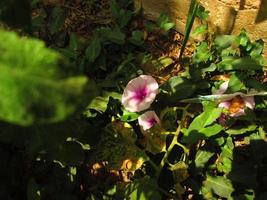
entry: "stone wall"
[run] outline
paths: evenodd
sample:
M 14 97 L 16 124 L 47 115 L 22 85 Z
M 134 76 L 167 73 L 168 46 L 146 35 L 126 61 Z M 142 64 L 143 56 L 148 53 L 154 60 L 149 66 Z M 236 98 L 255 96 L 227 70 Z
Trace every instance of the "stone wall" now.
M 266 45 L 267 45 L 267 0 L 200 0 L 201 4 L 208 10 L 210 11 L 209 23 L 215 33 L 220 34 L 238 34 L 243 27 L 248 31 L 250 36 L 253 40 L 261 38 L 265 41 Z M 146 17 L 153 20 L 157 18 L 161 12 L 167 12 L 169 15 L 172 21 L 175 21 L 177 30 L 182 33 L 184 32 L 185 25 L 188 9 L 190 4 L 190 0 L 135 0 L 136 7 L 139 8 L 142 2 L 143 7 L 144 11 Z M 264 51 L 265 56 L 267 56 L 267 46 Z M 197 25 L 197 21 L 195 25 Z

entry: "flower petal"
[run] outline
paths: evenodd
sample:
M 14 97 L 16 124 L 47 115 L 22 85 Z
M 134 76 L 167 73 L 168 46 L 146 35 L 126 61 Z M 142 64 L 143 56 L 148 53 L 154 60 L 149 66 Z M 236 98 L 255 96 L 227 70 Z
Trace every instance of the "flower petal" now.
M 155 79 L 151 76 L 146 75 L 142 75 L 138 77 L 133 79 L 129 82 L 124 90 L 122 97 L 122 103 L 126 110 L 130 111 L 131 112 L 139 112 L 146 109 L 150 107 L 151 103 L 155 100 L 155 98 L 158 93 L 158 88 L 159 88 L 158 84 Z
M 245 106 L 251 109 L 252 111 L 255 107 L 255 101 L 253 96 L 249 96 L 251 97 L 244 97 L 243 99 L 245 103 Z
M 215 94 L 221 94 L 225 93 L 225 92 L 227 89 L 229 84 L 229 80 L 224 82 L 223 82 L 220 86 L 218 90 L 213 93 Z
M 152 128 L 155 124 L 159 124 L 160 122 L 160 121 L 158 117 L 154 111 L 148 111 L 138 117 L 138 121 L 139 125 L 144 129 L 142 130 L 146 130 Z
M 218 107 L 223 108 L 229 109 L 231 105 L 231 102 L 229 101 L 226 101 L 219 103 Z
M 246 115 L 245 110 L 246 109 L 240 109 L 236 112 L 229 115 L 232 117 L 237 117 L 241 116 Z

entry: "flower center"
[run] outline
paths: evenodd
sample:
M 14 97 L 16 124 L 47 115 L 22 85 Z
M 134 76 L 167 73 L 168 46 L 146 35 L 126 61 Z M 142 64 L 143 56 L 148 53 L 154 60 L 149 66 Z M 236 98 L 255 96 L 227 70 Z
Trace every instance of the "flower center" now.
M 229 107 L 229 112 L 232 114 L 238 112 L 239 110 L 244 108 L 245 107 L 245 103 L 243 99 L 239 96 L 237 96 L 233 98 L 231 102 L 230 109 Z
M 145 99 L 147 95 L 148 94 L 147 89 L 146 87 L 141 87 L 143 88 L 139 88 L 135 93 L 135 94 L 134 98 L 140 102 L 141 101 Z
M 148 121 L 151 126 L 151 127 L 158 123 L 156 119 L 154 118 L 150 118 Z

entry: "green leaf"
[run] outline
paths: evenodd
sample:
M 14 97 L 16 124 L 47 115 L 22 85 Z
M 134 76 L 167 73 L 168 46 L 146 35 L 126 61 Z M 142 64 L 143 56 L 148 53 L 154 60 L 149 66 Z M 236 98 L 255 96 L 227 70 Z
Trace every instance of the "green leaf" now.
M 239 37 L 238 35 L 236 40 L 237 42 L 240 46 L 246 47 L 249 41 L 249 38 L 247 33 L 245 29 L 242 29 L 239 35 Z
M 119 29 L 117 28 L 113 29 L 108 29 L 104 32 L 106 32 L 105 37 L 108 41 L 113 42 L 120 45 L 124 44 L 125 42 L 126 35 Z
M 126 122 L 130 122 L 138 119 L 139 115 L 138 113 L 129 112 L 125 110 L 124 110 L 123 114 L 120 119 L 122 120 L 120 121 Z
M 221 71 L 226 70 L 224 71 L 237 70 L 262 70 L 263 67 L 256 62 L 256 61 L 252 59 L 247 57 L 245 58 L 225 57 L 222 61 L 218 63 L 218 69 Z
M 193 32 L 192 33 L 193 36 L 196 36 L 201 35 L 207 32 L 207 26 L 208 25 L 204 24 L 202 25 L 201 25 L 195 28 Z
M 87 107 L 85 113 L 85 114 L 87 117 L 91 117 L 94 116 L 93 112 L 90 110 L 94 110 L 97 111 L 101 113 L 104 113 L 106 110 L 107 109 L 110 97 L 120 100 L 121 98 L 121 94 L 114 92 L 103 92 L 103 94 L 102 96 L 98 96 L 93 99 Z
M 138 199 L 139 200 L 160 200 L 161 198 L 161 196 L 157 189 L 157 185 L 156 180 L 154 180 L 150 178 L 144 178 L 140 179 L 136 179 L 133 183 L 128 184 L 126 187 L 125 197 L 127 197 L 132 200 Z
M 190 96 L 195 92 L 196 86 L 188 79 L 177 76 L 173 76 L 175 77 L 170 78 L 167 83 L 163 86 L 163 89 L 166 94 L 162 96 L 164 96 L 167 95 L 168 97 L 167 101 L 172 102 L 177 102 L 178 100 L 186 98 Z
M 234 190 L 233 185 L 232 187 L 231 181 L 225 178 L 226 177 L 219 176 L 215 176 L 215 177 L 207 175 L 207 179 L 203 182 L 204 186 L 209 190 L 210 190 L 221 197 L 228 198 L 232 197 L 231 196 L 231 194 Z
M 201 69 L 202 74 L 204 74 L 208 72 L 212 72 L 216 70 L 217 68 L 216 64 L 213 63 L 211 64 L 207 67 Z
M 162 30 L 167 31 L 168 31 L 175 26 L 175 23 L 171 22 L 169 22 L 169 18 L 167 14 L 165 13 L 161 13 L 156 22 L 157 24 Z
M 172 58 L 164 56 L 161 57 L 156 60 L 152 60 L 152 64 L 156 67 L 160 69 L 163 69 L 174 63 L 174 60 Z
M 251 124 L 247 126 L 234 126 L 227 130 L 225 132 L 229 134 L 230 135 L 239 135 L 252 131 L 256 130 L 257 126 L 256 124 Z
M 245 85 L 244 84 L 242 81 L 241 76 L 237 75 L 239 74 L 233 73 L 230 78 L 228 86 L 226 93 L 233 93 L 239 91 L 243 89 L 245 89 Z
M 203 169 L 205 165 L 209 160 L 215 153 L 213 152 L 208 151 L 204 150 L 198 150 L 198 151 L 195 158 L 195 167 L 199 169 Z
M 181 161 L 180 162 L 173 164 L 175 165 L 170 166 L 170 171 L 172 171 L 174 183 L 180 183 L 186 180 L 189 176 L 188 169 L 189 167 L 185 162 Z
M 44 9 L 40 9 L 40 11 L 38 12 L 40 12 L 37 16 L 32 19 L 32 26 L 33 32 L 41 30 L 39 29 L 44 25 L 46 17 L 47 17 L 47 14 L 45 10 Z
M 261 38 L 260 40 L 258 40 L 252 43 L 252 48 L 250 54 L 251 57 L 255 57 L 262 54 L 264 47 L 264 42 Z
M 100 54 L 101 52 L 101 42 L 100 38 L 96 36 L 97 37 L 93 37 L 93 39 L 89 46 L 87 48 L 85 53 L 86 57 L 90 63 L 93 63 Z
M 222 109 L 220 108 L 207 108 L 207 109 L 193 120 L 188 129 L 188 131 L 194 130 L 198 130 L 209 125 L 210 125 L 215 122 L 216 119 L 220 116 Z
M 193 56 L 193 62 L 196 63 L 206 62 L 210 59 L 211 55 L 211 53 L 209 49 L 208 44 L 207 42 L 203 42 L 197 47 L 196 51 Z
M 70 77 L 67 68 L 59 65 L 60 57 L 57 53 L 46 48 L 43 42 L 41 42 L 35 39 L 23 38 L 19 38 L 15 33 L 2 31 L 0 29 L 0 66 L 1 70 L 0 79 L 0 119 L 12 123 L 23 125 L 30 125 L 37 122 L 42 123 L 46 123 L 62 121 L 76 110 L 77 103 L 81 103 L 82 99 L 81 96 L 87 86 L 87 78 L 82 76 Z M 93 85 L 89 85 L 88 87 L 91 91 Z M 89 97 L 87 101 L 91 101 Z
M 112 13 L 112 14 L 121 28 L 127 25 L 130 20 L 131 20 L 132 16 L 133 15 L 131 11 L 126 9 L 120 8 L 120 6 L 115 0 L 111 0 L 110 3 L 110 9 Z
M 57 7 L 53 8 L 50 19 L 48 24 L 48 28 L 51 34 L 55 34 L 64 24 L 65 20 L 67 16 L 67 14 L 66 9 L 64 9 L 60 7 Z
M 214 107 L 211 105 L 207 105 L 204 110 L 204 112 L 197 116 L 191 123 L 186 131 L 185 130 L 183 141 L 184 141 L 191 144 L 199 140 L 200 139 L 204 139 L 212 136 L 217 134 L 223 129 L 220 125 L 215 123 L 217 118 L 221 115 L 222 110 L 223 109 Z
M 138 31 L 133 31 L 132 34 L 131 38 L 128 40 L 133 44 L 134 44 L 138 46 L 141 46 L 144 42 L 144 32 L 137 30 Z
M 199 5 L 197 10 L 196 15 L 198 17 L 202 20 L 207 20 L 208 16 L 209 18 L 209 14 L 210 12 L 205 10 L 205 8 L 203 6 Z
M 229 47 L 233 44 L 236 39 L 236 36 L 232 35 L 225 35 L 221 36 L 218 36 L 216 37 L 214 43 L 215 41 L 215 45 L 218 50 L 220 50 L 220 51 Z

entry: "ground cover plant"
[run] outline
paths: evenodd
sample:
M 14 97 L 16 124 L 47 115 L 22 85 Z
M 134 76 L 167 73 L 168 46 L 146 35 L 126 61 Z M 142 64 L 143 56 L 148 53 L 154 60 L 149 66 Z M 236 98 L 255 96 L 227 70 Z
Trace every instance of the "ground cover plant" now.
M 175 31 L 173 22 L 169 20 L 168 13 L 162 13 L 155 22 L 145 19 L 142 10 L 135 10 L 132 0 L 78 0 L 74 1 L 4 0 L 0 2 L 0 139 L 0 199 L 37 199 L 54 200 L 82 199 L 95 200 L 130 199 L 134 200 L 183 199 L 265 199 L 267 192 L 267 155 L 266 132 L 267 125 L 266 112 L 267 103 L 266 62 L 262 54 L 264 44 L 261 39 L 252 42 L 244 28 L 239 35 L 224 35 L 216 36 L 211 33 L 207 20 L 209 13 L 195 0 L 191 2 L 184 36 Z M 201 25 L 193 29 L 192 24 L 197 17 Z M 195 42 L 190 40 L 190 35 L 202 38 Z

